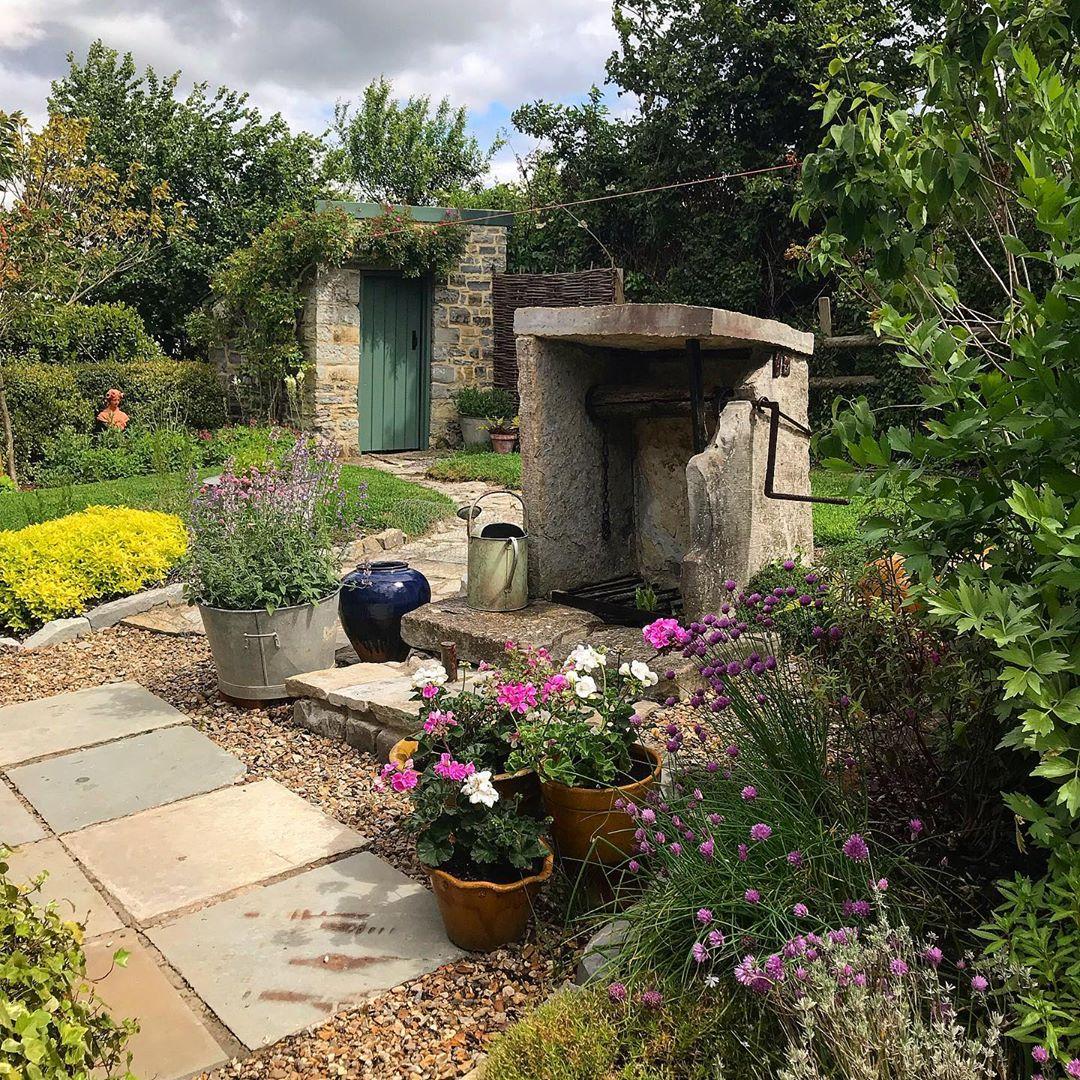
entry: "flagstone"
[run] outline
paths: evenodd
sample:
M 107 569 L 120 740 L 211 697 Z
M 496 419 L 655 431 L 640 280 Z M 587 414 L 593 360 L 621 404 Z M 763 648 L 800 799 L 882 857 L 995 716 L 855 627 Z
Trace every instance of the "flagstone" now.
M 54 830 L 60 834 L 230 785 L 244 776 L 246 769 L 242 762 L 190 726 L 182 725 L 146 733 L 8 770 L 7 776 Z
M 224 1063 L 229 1056 L 158 966 L 148 949 L 140 944 L 134 932 L 129 930 L 97 938 L 86 946 L 87 976 L 95 981 L 94 989 L 115 1019 L 135 1018 L 141 1027 L 128 1045 L 133 1055 L 131 1071 L 142 1080 L 178 1080 Z M 113 966 L 113 956 L 119 948 L 130 953 L 125 966 Z
M 36 819 L 22 804 L 16 795 L 0 779 L 0 845 L 11 847 L 39 840 L 47 836 L 46 832 Z
M 294 869 L 362 847 L 366 839 L 328 816 L 272 779 L 223 789 L 65 835 L 64 843 L 138 921 L 148 920 L 268 879 Z
M 0 766 L 7 766 L 184 722 L 187 718 L 166 701 L 152 694 L 135 682 L 126 681 L 6 706 L 0 709 Z
M 34 895 L 35 902 L 45 904 L 54 901 L 62 918 L 82 923 L 88 938 L 122 929 L 122 922 L 57 839 L 51 838 L 24 845 L 12 852 L 8 859 L 10 881 L 23 886 L 45 871 L 49 875 Z
M 371 853 L 361 853 L 251 891 L 147 930 L 149 938 L 227 1027 L 252 1050 L 318 1022 L 345 1007 L 454 960 L 463 954 L 447 941 L 432 893 Z

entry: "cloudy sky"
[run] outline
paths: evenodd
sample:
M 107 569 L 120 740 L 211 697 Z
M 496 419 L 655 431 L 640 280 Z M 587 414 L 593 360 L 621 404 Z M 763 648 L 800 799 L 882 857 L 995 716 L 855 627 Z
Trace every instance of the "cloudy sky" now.
M 486 143 L 508 124 L 509 111 L 523 101 L 542 98 L 578 101 L 593 83 L 603 83 L 604 62 L 614 45 L 610 0 L 473 0 L 466 4 L 447 0 L 193 0 L 0 0 L 0 111 L 20 109 L 37 122 L 42 116 L 50 80 L 64 73 L 67 51 L 83 54 L 95 37 L 161 72 L 183 71 L 185 81 L 202 80 L 249 91 L 254 102 L 267 111 L 281 111 L 292 124 L 318 132 L 325 128 L 336 99 L 354 97 L 370 79 L 385 73 L 401 97 L 420 92 L 468 106 L 476 135 Z M 513 174 L 513 154 L 530 148 L 511 135 L 512 147 L 501 150 L 493 172 L 502 178 Z

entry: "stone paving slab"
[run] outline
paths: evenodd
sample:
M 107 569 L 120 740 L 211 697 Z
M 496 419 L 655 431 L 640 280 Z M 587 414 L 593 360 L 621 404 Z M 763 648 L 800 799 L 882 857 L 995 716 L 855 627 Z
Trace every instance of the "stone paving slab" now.
M 0 845 L 12 847 L 36 841 L 45 837 L 47 833 L 34 817 L 22 804 L 17 796 L 0 780 Z
M 366 683 L 381 682 L 394 675 L 409 676 L 410 669 L 408 663 L 391 661 L 386 663 L 359 663 L 344 667 L 337 667 L 300 674 L 285 681 L 286 693 L 289 697 L 305 697 L 325 701 L 329 693 Z
M 458 958 L 462 953 L 448 942 L 432 894 L 374 855 L 365 852 L 251 891 L 149 930 L 148 936 L 219 1018 L 248 1048 L 259 1048 L 320 1021 L 343 1008 Z
M 131 930 L 97 938 L 86 946 L 88 977 L 97 981 L 94 988 L 115 1019 L 134 1018 L 140 1022 L 140 1030 L 128 1044 L 133 1056 L 131 1071 L 141 1080 L 178 1080 L 224 1063 L 229 1057 L 156 963 L 153 957 Z M 131 953 L 125 967 L 113 967 L 112 956 L 121 947 Z
M 122 929 L 121 920 L 79 868 L 58 839 L 51 838 L 17 848 L 9 858 L 9 879 L 21 885 L 30 881 L 46 870 L 48 877 L 34 896 L 35 902 L 43 904 L 56 901 L 58 913 L 66 920 L 74 920 L 84 925 L 88 938 Z
M 199 902 L 203 902 L 308 864 L 361 847 L 365 838 L 331 818 L 278 783 L 268 779 L 209 793 L 66 835 L 63 842 L 137 921 L 143 922 Z
M 243 777 L 246 771 L 244 764 L 193 728 L 183 725 L 154 731 L 8 770 L 7 776 L 55 831 L 64 833 L 230 785 Z
M 174 636 L 206 635 L 198 608 L 194 606 L 162 606 L 142 613 L 128 616 L 121 621 L 123 625 Z
M 134 682 L 125 681 L 0 708 L 0 766 L 7 766 L 183 722 L 188 719 L 171 705 Z

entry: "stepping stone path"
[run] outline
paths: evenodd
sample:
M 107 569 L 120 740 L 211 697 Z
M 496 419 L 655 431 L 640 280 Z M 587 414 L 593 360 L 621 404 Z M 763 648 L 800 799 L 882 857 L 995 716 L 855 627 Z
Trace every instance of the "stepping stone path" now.
M 244 765 L 193 728 L 184 715 L 134 682 L 125 682 L 0 708 L 0 842 L 14 849 L 9 859 L 11 880 L 30 882 L 47 870 L 38 898 L 85 925 L 88 977 L 114 1016 L 138 1018 L 141 1030 L 131 1043 L 134 1073 L 144 1080 L 179 1080 L 318 1023 L 337 1011 L 461 956 L 445 937 L 432 894 L 363 848 L 365 839 L 270 779 L 247 781 Z M 120 947 L 131 953 L 125 968 L 114 967 L 111 958 Z

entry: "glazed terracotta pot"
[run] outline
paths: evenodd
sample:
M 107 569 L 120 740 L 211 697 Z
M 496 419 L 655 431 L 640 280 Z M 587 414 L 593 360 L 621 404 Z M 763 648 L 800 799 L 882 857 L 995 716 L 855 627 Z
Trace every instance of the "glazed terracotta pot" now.
M 660 782 L 662 763 L 659 753 L 636 743 L 631 749 L 631 756 L 650 771 L 643 779 L 616 787 L 604 788 L 571 787 L 555 781 L 541 781 L 541 790 L 545 808 L 552 818 L 552 835 L 560 858 L 609 865 L 619 864 L 632 855 L 636 844 L 634 833 L 637 827 L 628 814 L 614 808 L 615 801 L 621 799 L 641 805 L 650 790 Z
M 533 816 L 539 816 L 542 810 L 539 781 L 535 772 L 529 768 L 515 772 L 493 774 L 491 781 L 502 800 L 517 795 L 521 795 L 520 812 Z M 389 755 L 389 762 L 401 765 L 415 754 L 418 745 L 416 741 L 411 739 L 402 739 L 393 746 Z
M 457 946 L 470 951 L 487 952 L 505 944 L 519 940 L 524 936 L 535 898 L 553 870 L 553 855 L 549 852 L 539 872 L 508 884 L 459 879 L 446 871 L 426 867 L 448 937 Z
M 371 663 L 405 659 L 409 650 L 400 633 L 401 618 L 407 613 L 431 601 L 430 586 L 425 576 L 402 560 L 385 560 L 359 566 L 343 579 L 340 597 L 340 620 L 349 640 L 361 661 Z

